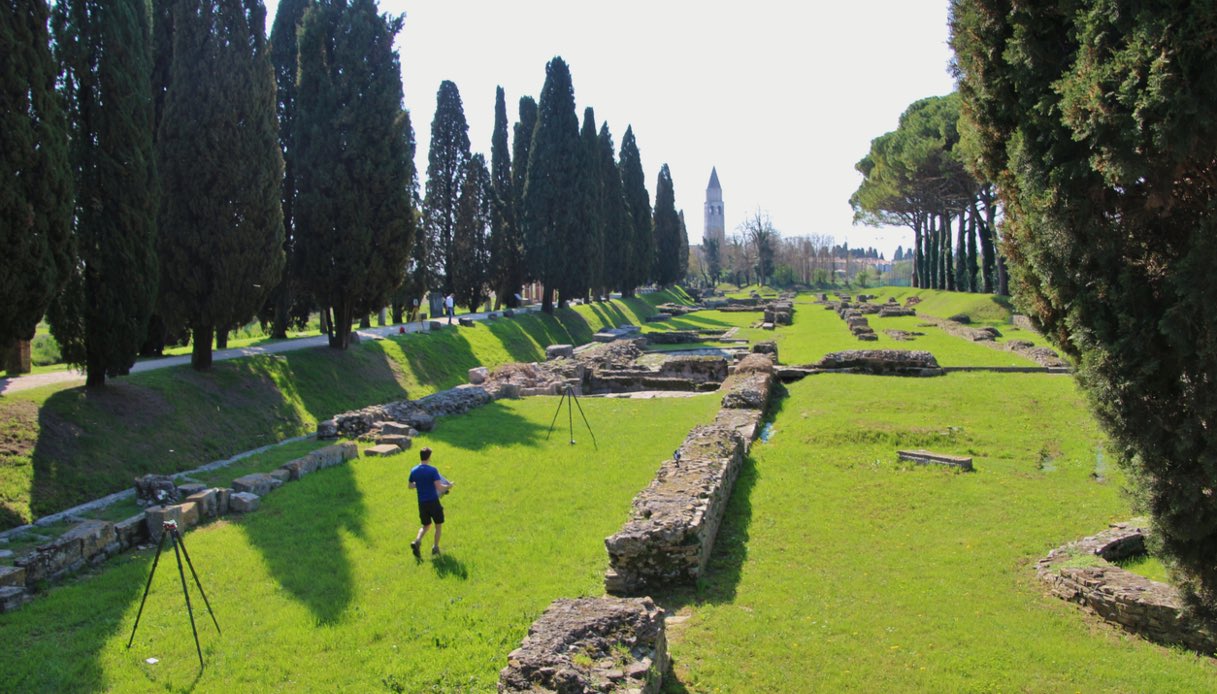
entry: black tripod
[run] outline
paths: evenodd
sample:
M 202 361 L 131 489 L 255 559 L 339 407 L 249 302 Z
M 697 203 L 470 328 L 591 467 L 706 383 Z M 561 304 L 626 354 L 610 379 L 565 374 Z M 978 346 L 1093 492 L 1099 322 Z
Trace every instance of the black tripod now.
M 566 384 L 563 390 L 562 395 L 557 408 L 546 438 L 548 441 L 553 430 L 558 416 L 562 408 L 563 402 L 565 402 L 568 410 L 568 425 L 570 437 L 569 442 L 572 446 L 576 443 L 573 437 L 573 414 L 571 403 L 573 402 L 580 411 L 581 416 L 592 438 L 594 447 L 598 450 L 598 446 L 593 432 L 575 393 L 572 385 Z
M 180 578 L 201 668 L 204 664 L 192 607 L 183 569 L 182 558 L 184 556 L 200 593 L 219 634 L 220 628 L 188 554 L 183 538 L 179 532 L 177 522 L 173 520 L 166 520 L 163 525 L 163 531 L 158 545 L 156 557 L 152 566 L 127 648 L 131 648 L 138 625 L 163 548 L 167 537 L 171 539 L 173 546 Z

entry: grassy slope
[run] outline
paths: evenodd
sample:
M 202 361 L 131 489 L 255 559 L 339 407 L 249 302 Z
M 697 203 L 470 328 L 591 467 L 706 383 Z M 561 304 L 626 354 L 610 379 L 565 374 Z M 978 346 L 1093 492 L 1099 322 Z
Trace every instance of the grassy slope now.
M 133 477 L 150 472 L 173 473 L 314 430 L 317 422 L 340 412 L 407 397 L 417 398 L 467 381 L 467 370 L 475 366 L 544 359 L 544 346 L 556 343 L 585 343 L 599 328 L 624 322 L 642 323 L 655 304 L 681 297 L 667 291 L 632 299 L 560 310 L 553 317 L 535 313 L 477 324 L 472 328 L 447 328 L 434 334 L 411 334 L 363 344 L 344 352 L 316 349 L 218 362 L 205 374 L 181 366 L 137 374 L 115 381 L 97 394 L 80 387 L 53 386 L 0 397 L 0 528 L 10 527 L 129 486 Z
M 496 403 L 464 416 L 441 419 L 436 430 L 416 442 L 434 448 L 437 467 L 458 486 L 446 500 L 445 556 L 416 565 L 406 546 L 417 527 L 416 504 L 404 478 L 417 459 L 413 450 L 390 458 L 365 458 L 306 477 L 267 496 L 257 514 L 205 526 L 186 535 L 189 551 L 224 634 L 217 635 L 196 593 L 194 607 L 207 666 L 200 676 L 173 556 L 162 557 L 132 651 L 125 647 L 152 560 L 152 551 L 124 555 L 96 573 L 67 583 L 13 614 L 0 615 L 0 656 L 5 691 L 297 691 L 493 691 L 499 669 L 534 619 L 554 598 L 601 594 L 606 559 L 602 541 L 625 520 L 631 500 L 693 425 L 713 419 L 717 397 L 652 401 L 584 398 L 580 401 L 598 441 L 598 450 L 582 428 L 575 430 L 576 446 L 569 446 L 565 429 L 544 440 L 558 399 L 546 397 Z
M 1146 643 L 1101 623 L 1071 605 L 1045 595 L 1034 577 L 1033 563 L 1052 548 L 1130 515 L 1117 478 L 1100 484 L 1091 477 L 1103 439 L 1070 378 L 1044 375 L 955 374 L 931 380 L 822 375 L 794 384 L 775 419 L 772 442 L 758 446 L 734 493 L 707 578 L 694 594 L 670 596 L 667 602 L 692 616 L 670 639 L 682 692 L 775 691 L 1210 691 L 1215 684 L 1211 660 Z M 971 474 L 897 464 L 895 451 L 908 446 L 974 456 L 977 471 Z

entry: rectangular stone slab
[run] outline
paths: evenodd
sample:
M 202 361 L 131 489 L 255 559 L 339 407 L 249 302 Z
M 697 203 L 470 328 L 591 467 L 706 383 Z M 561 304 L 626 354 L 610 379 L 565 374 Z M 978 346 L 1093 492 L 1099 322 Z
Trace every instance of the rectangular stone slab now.
M 920 449 L 916 450 L 901 450 L 897 452 L 900 459 L 922 464 L 937 464 L 960 468 L 967 471 L 973 471 L 973 459 L 969 457 L 938 453 Z

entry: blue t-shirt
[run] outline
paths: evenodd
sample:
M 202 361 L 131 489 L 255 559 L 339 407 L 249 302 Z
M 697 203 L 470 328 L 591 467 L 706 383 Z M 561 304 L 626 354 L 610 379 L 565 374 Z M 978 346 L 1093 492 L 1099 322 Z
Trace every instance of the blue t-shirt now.
M 408 480 L 416 485 L 419 503 L 430 501 L 438 501 L 439 497 L 435 487 L 435 482 L 441 479 L 441 476 L 436 468 L 426 463 L 420 463 L 411 470 Z

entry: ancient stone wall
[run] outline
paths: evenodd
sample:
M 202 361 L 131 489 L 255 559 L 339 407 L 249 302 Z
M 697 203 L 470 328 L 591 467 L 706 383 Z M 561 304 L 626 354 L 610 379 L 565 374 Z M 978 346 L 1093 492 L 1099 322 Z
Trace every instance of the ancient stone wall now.
M 663 611 L 650 599 L 582 598 L 556 600 L 531 627 L 520 647 L 509 654 L 507 666 L 500 673 L 498 692 L 636 692 L 640 694 L 653 694 L 659 692 L 669 665 Z
M 605 577 L 606 592 L 616 595 L 637 595 L 656 588 L 695 582 L 704 570 L 713 549 L 718 529 L 749 445 L 759 431 L 759 425 L 774 386 L 773 361 L 767 354 L 746 355 L 723 385 L 723 407 L 714 424 L 693 428 L 672 458 L 663 463 L 652 483 L 635 497 L 629 518 L 621 530 L 605 540 L 610 564 Z
M 1145 531 L 1137 522 L 1113 524 L 1103 532 L 1057 548 L 1036 564 L 1037 577 L 1046 584 L 1053 595 L 1085 606 L 1106 620 L 1158 643 L 1183 646 L 1208 655 L 1217 653 L 1217 635 L 1183 613 L 1181 600 L 1175 587 L 1124 570 L 1111 562 L 1145 552 Z M 1093 557 L 1099 561 L 1097 565 L 1069 566 L 1077 557 Z

